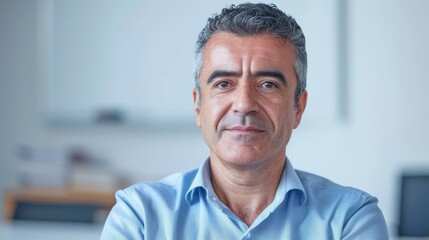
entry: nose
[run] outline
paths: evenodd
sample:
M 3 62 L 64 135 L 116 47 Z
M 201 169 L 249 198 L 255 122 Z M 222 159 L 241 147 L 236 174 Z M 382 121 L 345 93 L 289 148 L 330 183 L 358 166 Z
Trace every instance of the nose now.
M 235 95 L 233 100 L 232 109 L 235 113 L 239 113 L 243 115 L 249 115 L 249 114 L 257 112 L 259 109 L 259 105 L 257 99 L 257 93 L 255 89 L 253 89 L 250 83 L 246 81 L 246 83 L 239 84 L 236 88 L 235 91 Z

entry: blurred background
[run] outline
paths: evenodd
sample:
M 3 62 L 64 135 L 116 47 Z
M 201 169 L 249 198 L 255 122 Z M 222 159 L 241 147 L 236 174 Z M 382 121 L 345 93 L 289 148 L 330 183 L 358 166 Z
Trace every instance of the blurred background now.
M 157 180 L 169 174 L 198 167 L 209 153 L 199 131 L 195 126 L 192 101 L 194 44 L 208 17 L 228 5 L 239 1 L 216 1 L 76 0 L 72 1 L 34 0 L 0 0 L 0 196 L 1 202 L 0 239 L 97 239 L 108 211 L 115 201 L 113 195 L 116 190 L 137 182 Z M 279 8 L 295 17 L 306 35 L 309 60 L 308 84 L 309 102 L 300 127 L 294 132 L 286 153 L 296 168 L 319 174 L 341 184 L 362 189 L 377 197 L 393 238 L 399 235 L 429 236 L 429 174 L 429 83 L 427 75 L 427 59 L 429 55 L 428 0 L 382 0 L 378 1 L 358 0 L 296 1 L 273 1 Z M 408 205 L 418 209 L 407 209 Z M 407 229 L 411 225 L 418 229 Z

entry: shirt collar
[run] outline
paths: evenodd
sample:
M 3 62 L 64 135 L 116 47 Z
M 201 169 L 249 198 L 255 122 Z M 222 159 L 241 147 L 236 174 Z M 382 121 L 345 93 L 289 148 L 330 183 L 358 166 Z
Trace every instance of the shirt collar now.
M 201 193 L 205 193 L 206 197 L 211 197 L 216 196 L 211 182 L 210 165 L 210 159 L 207 159 L 200 167 L 197 172 L 191 185 L 186 193 L 185 198 L 190 205 L 199 199 Z M 301 193 L 301 205 L 305 204 L 307 200 L 307 196 L 304 188 L 301 181 L 291 163 L 287 157 L 286 160 L 285 169 L 283 172 L 281 180 L 278 188 L 276 194 L 274 201 L 278 204 L 284 200 L 286 196 L 289 192 L 297 191 Z
M 195 175 L 194 179 L 187 192 L 186 193 L 185 198 L 188 203 L 190 205 L 198 199 L 200 191 L 204 192 L 208 194 L 214 195 L 214 191 L 211 182 L 210 163 L 210 159 L 208 158 L 199 168 L 196 175 Z
M 278 188 L 274 202 L 275 201 L 280 201 L 284 200 L 284 199 L 288 193 L 295 191 L 299 193 L 300 193 L 300 200 L 301 206 L 305 204 L 307 200 L 307 195 L 300 178 L 299 177 L 296 171 L 293 167 L 289 159 L 287 158 L 286 157 L 286 162 L 281 181 Z

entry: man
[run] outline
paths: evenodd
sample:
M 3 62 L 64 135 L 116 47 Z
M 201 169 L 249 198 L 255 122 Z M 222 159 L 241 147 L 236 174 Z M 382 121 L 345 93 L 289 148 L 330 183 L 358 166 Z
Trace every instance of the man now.
M 170 176 L 158 182 L 140 183 L 116 194 L 117 201 L 108 218 L 101 239 L 300 239 L 388 239 L 387 228 L 382 214 L 377 205 L 377 199 L 359 190 L 340 186 L 316 175 L 294 170 L 285 153 L 293 129 L 297 128 L 306 106 L 307 93 L 305 89 L 307 61 L 304 36 L 299 26 L 292 17 L 286 15 L 273 5 L 248 3 L 223 9 L 221 13 L 212 17 L 200 34 L 196 49 L 196 87 L 193 92 L 197 125 L 201 130 L 205 140 L 210 149 L 210 156 L 199 169 Z

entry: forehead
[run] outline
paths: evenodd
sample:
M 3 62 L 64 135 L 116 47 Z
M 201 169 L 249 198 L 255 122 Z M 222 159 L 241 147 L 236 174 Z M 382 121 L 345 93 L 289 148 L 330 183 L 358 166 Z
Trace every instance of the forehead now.
M 296 57 L 295 51 L 293 45 L 288 41 L 280 37 L 271 35 L 263 34 L 248 36 L 240 36 L 235 34 L 223 32 L 219 32 L 212 36 L 208 41 L 203 51 L 203 71 L 209 69 L 238 70 L 242 71 L 249 70 L 260 70 L 265 68 L 279 70 L 294 69 L 294 65 Z

